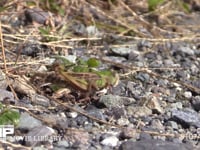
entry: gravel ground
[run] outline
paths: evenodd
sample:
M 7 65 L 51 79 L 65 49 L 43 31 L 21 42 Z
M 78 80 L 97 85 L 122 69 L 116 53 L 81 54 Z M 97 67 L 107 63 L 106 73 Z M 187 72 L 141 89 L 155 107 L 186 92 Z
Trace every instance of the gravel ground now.
M 158 44 L 150 39 L 125 39 L 116 35 L 108 35 L 108 38 L 113 41 L 120 41 L 120 46 L 104 45 L 100 49 L 104 55 L 102 58 L 113 62 L 112 67 L 119 73 L 120 77 L 119 83 L 105 94 L 98 96 L 95 100 L 83 105 L 76 103 L 73 105 L 65 101 L 55 101 L 49 97 L 28 88 L 23 91 L 16 88 L 19 83 L 13 79 L 12 84 L 18 95 L 20 95 L 19 100 L 16 100 L 8 85 L 4 73 L 0 71 L 0 101 L 3 103 L 9 103 L 16 107 L 15 109 L 20 112 L 20 118 L 18 126 L 15 129 L 15 136 L 19 137 L 18 139 L 8 138 L 7 143 L 1 142 L 1 149 L 23 149 L 32 148 L 35 150 L 45 150 L 49 149 L 58 150 L 72 149 L 95 150 L 99 149 L 112 150 L 118 149 L 123 150 L 192 150 L 190 149 L 199 150 L 200 148 L 199 140 L 200 134 L 200 51 L 199 38 L 185 41 L 179 37 L 180 40 L 169 40 Z M 35 41 L 24 44 L 21 53 L 21 59 L 27 60 L 30 56 L 34 57 L 40 55 L 39 60 L 44 59 L 39 52 L 45 51 L 45 55 L 50 55 L 48 47 L 39 44 Z M 70 58 L 77 57 L 90 52 L 85 47 L 77 46 L 72 48 Z M 84 29 L 73 26 L 75 31 L 86 32 L 100 36 L 102 33 L 93 26 Z M 200 16 L 197 14 L 191 14 L 191 18 L 187 19 L 182 16 L 181 24 L 187 25 L 188 21 L 198 25 Z M 22 22 L 22 20 L 14 20 L 10 22 L 18 28 L 18 21 Z M 6 52 L 6 57 L 13 57 L 8 50 Z M 110 63 L 101 61 L 106 67 Z M 48 62 L 52 60 L 45 56 Z M 16 52 L 17 48 L 11 51 Z M 200 30 L 195 30 L 197 34 Z M 98 56 L 93 53 L 92 56 Z M 42 65 L 45 69 L 46 65 Z M 16 147 L 19 143 L 20 147 Z M 25 70 L 18 70 L 22 72 Z

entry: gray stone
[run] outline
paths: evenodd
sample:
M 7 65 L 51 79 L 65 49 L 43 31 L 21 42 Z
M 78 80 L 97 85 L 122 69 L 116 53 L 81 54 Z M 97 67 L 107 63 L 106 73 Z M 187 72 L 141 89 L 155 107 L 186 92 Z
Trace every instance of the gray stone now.
M 123 117 L 123 118 L 118 119 L 117 122 L 118 125 L 123 126 L 128 125 L 130 123 L 128 119 Z
M 180 51 L 183 53 L 187 54 L 188 55 L 194 55 L 194 50 L 189 47 L 182 47 L 184 46 L 180 47 Z
M 164 127 L 160 120 L 159 119 L 155 119 L 151 121 L 151 127 L 154 129 L 158 129 L 160 131 L 164 131 Z
M 150 79 L 150 78 L 149 74 L 146 73 L 142 73 L 142 72 L 138 74 L 135 78 L 141 81 L 142 82 L 143 82 L 147 83 Z
M 138 134 L 137 130 L 134 129 L 129 127 L 125 127 L 127 128 L 123 128 L 121 133 L 120 134 L 120 138 L 123 139 L 128 139 L 132 138 L 133 139 L 137 139 L 139 136 L 139 132 Z
M 68 148 L 70 146 L 69 142 L 65 140 L 60 140 L 62 141 L 58 141 L 57 146 L 57 147 L 62 148 Z
M 195 110 L 198 111 L 200 110 L 200 96 L 194 96 L 196 97 L 192 98 L 192 105 Z
M 136 83 L 131 81 L 128 81 L 127 85 L 127 89 L 131 91 L 135 91 L 135 87 L 134 89 Z
M 136 51 L 137 53 L 136 49 L 137 51 L 137 44 L 132 44 L 131 46 L 121 47 L 123 46 L 118 47 L 114 47 L 111 49 L 113 53 L 117 54 L 121 56 L 128 56 L 130 52 L 131 54 L 132 51 Z
M 126 84 L 120 81 L 119 81 L 118 85 L 114 87 L 112 87 L 112 94 L 115 95 L 119 95 L 123 94 L 126 90 L 126 88 L 125 90 Z
M 140 107 L 134 106 L 128 106 L 127 109 L 127 114 L 135 117 L 140 117 L 147 116 L 152 114 L 152 110 L 144 106 L 138 106 Z
M 118 63 L 122 63 L 126 61 L 127 61 L 127 59 L 123 57 L 115 56 L 106 56 L 102 58 L 104 59 Z
M 131 51 L 128 56 L 128 60 L 133 61 L 138 61 L 143 59 L 139 51 Z
M 85 25 L 84 25 L 80 23 L 79 24 L 75 24 L 72 26 L 72 30 L 76 33 L 80 34 L 84 34 L 83 35 L 87 33 Z
M 141 47 L 139 48 L 143 47 L 147 48 L 145 47 L 150 48 L 153 46 L 152 42 L 151 42 L 147 40 L 144 39 L 138 42 L 138 47 Z
M 89 37 L 96 37 L 100 36 L 100 32 L 98 30 L 96 26 L 88 26 L 86 29 L 87 33 Z
M 172 128 L 177 130 L 178 128 L 178 126 L 176 122 L 174 121 L 170 121 L 169 120 L 168 125 L 172 127 Z
M 168 142 L 160 140 L 145 140 L 133 142 L 134 141 L 128 140 L 130 141 L 123 142 L 120 146 L 119 150 L 189 150 L 193 149 L 192 145 L 186 144 L 182 144 L 178 143 Z
M 110 109 L 108 113 L 108 115 L 113 117 L 113 118 L 117 120 L 125 116 L 126 114 L 126 109 L 125 111 L 124 107 L 114 107 Z
M 4 101 L 2 100 L 9 99 L 7 100 L 13 101 L 14 100 L 14 96 L 12 92 L 2 89 L 0 89 L 0 101 Z
M 192 125 L 198 127 L 200 127 L 200 119 L 198 113 L 190 109 L 188 109 L 183 111 L 181 110 L 172 110 L 172 119 L 177 122 L 181 124 L 183 127 L 187 127 Z
M 175 68 L 174 63 L 172 59 L 165 59 L 164 62 L 165 65 L 170 67 L 174 66 Z
M 192 85 L 196 87 L 196 88 L 200 88 L 200 79 L 196 79 L 198 80 L 193 80 L 192 83 Z M 199 93 L 199 92 L 198 91 L 198 93 Z
M 85 110 L 87 111 L 87 114 L 92 116 L 101 120 L 105 120 L 105 116 L 103 114 L 100 109 L 99 109 L 94 106 L 90 105 L 89 104 Z
M 142 140 L 151 140 L 152 138 L 153 137 L 149 134 L 145 132 L 141 132 L 140 135 L 139 139 Z
M 118 106 L 122 106 L 123 104 L 123 100 L 120 96 L 114 95 L 108 94 L 110 95 L 104 95 L 100 97 L 99 103 L 102 104 L 108 108 L 117 107 Z
M 171 106 L 172 108 L 177 109 L 182 109 L 183 107 L 181 102 L 175 102 L 177 103 L 172 103 Z
M 32 146 L 38 144 L 36 143 L 45 142 L 52 142 L 52 140 L 59 140 L 57 141 L 61 140 L 61 136 L 53 136 L 57 138 L 54 139 L 52 134 L 56 133 L 55 132 L 52 128 L 45 126 L 38 126 L 40 127 L 36 127 L 30 130 L 30 132 L 27 132 L 29 133 L 25 135 L 25 139 L 24 140 L 26 141 L 26 145 L 28 146 Z M 52 135 L 52 139 L 51 137 Z
M 151 96 L 146 105 L 148 108 L 153 109 L 151 110 L 155 113 L 161 114 L 165 112 L 164 111 L 160 105 L 160 104 L 156 96 Z
M 132 104 L 136 102 L 137 101 L 133 98 L 125 97 L 121 97 L 122 101 L 123 101 L 123 105 L 127 106 Z
M 42 146 L 36 146 L 38 147 L 33 147 L 33 150 L 48 150 L 48 148 L 40 147 Z
M 30 22 L 36 22 L 40 24 L 45 24 L 46 22 L 53 14 L 52 14 L 48 12 L 46 12 L 39 8 L 29 8 L 25 10 L 25 16 L 27 21 Z M 54 18 L 52 21 L 55 21 Z M 57 22 L 53 22 L 55 23 Z
M 65 135 L 65 140 L 69 142 L 71 147 L 72 146 L 73 146 L 77 148 L 78 149 L 83 149 L 83 146 L 85 149 L 89 149 L 84 147 L 88 147 L 89 145 L 89 133 L 87 132 L 85 132 L 77 130 L 67 130 L 65 133 L 66 137 Z
M 192 74 L 198 74 L 199 70 L 199 65 L 191 64 L 191 69 L 190 67 L 191 73 Z
M 75 118 L 75 119 L 78 125 L 84 126 L 84 125 L 88 123 L 88 118 L 84 116 L 81 116 L 81 115 Z
M 38 120 L 31 116 L 27 113 L 25 112 L 26 113 L 21 113 L 19 122 L 18 127 L 20 129 L 28 129 L 29 130 L 35 127 L 41 126 L 42 125 L 41 121 Z
M 163 67 L 163 62 L 160 60 L 156 60 L 158 61 L 154 61 L 148 65 L 150 66 L 148 67 L 158 68 Z M 153 58 L 152 57 L 152 59 L 153 59 Z
M 6 77 L 4 73 L 3 74 L 2 70 L 0 70 L 0 89 L 6 89 L 8 85 L 7 84 Z
M 46 107 L 50 106 L 50 102 L 48 98 L 42 95 L 36 94 L 32 95 L 32 98 L 31 99 L 34 104 L 39 105 Z

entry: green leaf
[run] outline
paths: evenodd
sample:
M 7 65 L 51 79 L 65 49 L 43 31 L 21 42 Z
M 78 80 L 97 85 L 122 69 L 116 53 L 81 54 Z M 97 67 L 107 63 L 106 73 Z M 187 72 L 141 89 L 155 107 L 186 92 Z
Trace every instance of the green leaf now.
M 52 27 L 48 26 L 44 26 L 46 27 L 39 27 L 39 30 L 41 34 L 43 37 L 42 41 L 47 41 L 47 42 L 51 41 L 55 41 L 58 39 L 49 35 L 51 35 L 51 33 Z
M 107 83 L 106 78 L 102 78 L 96 81 L 96 86 L 100 89 L 104 87 L 105 87 L 105 86 Z
M 27 6 L 31 7 L 29 6 L 36 6 L 37 5 L 36 2 L 31 1 L 27 2 L 29 1 L 26 2 Z
M 79 57 L 76 61 L 77 65 L 88 66 L 86 61 L 80 58 Z
M 148 0 L 148 2 L 149 10 L 152 11 L 156 9 L 158 5 L 162 3 L 164 0 Z
M 97 81 L 98 86 L 101 86 L 102 87 L 106 85 L 106 84 L 109 85 L 114 85 L 115 84 L 117 79 L 115 75 L 112 71 L 107 70 L 104 70 L 100 71 L 96 71 L 94 72 L 102 78 L 98 80 Z
M 19 121 L 20 116 L 19 112 L 13 110 L 7 109 L 6 110 L 2 110 L 1 114 L 0 115 L 0 124 L 3 125 L 12 124 L 17 125 Z
M 47 27 L 39 27 L 39 30 L 42 35 L 49 35 L 50 33 L 50 29 L 47 25 Z
M 63 16 L 64 16 L 65 12 L 65 10 L 61 8 L 58 10 L 60 15 Z
M 8 6 L 0 6 L 0 13 L 4 11 L 9 9 L 10 8 L 9 4 Z
M 111 71 L 107 70 L 101 70 L 103 71 L 98 71 L 95 73 L 102 77 L 112 77 L 113 75 L 113 73 Z
M 75 72 L 80 72 L 78 73 L 83 72 L 89 72 L 89 68 L 87 63 L 88 62 L 80 58 L 78 58 L 77 61 L 76 65 L 73 67 L 72 71 Z
M 51 84 L 50 87 L 52 91 L 53 89 L 53 92 L 58 91 L 60 89 L 66 87 L 60 84 Z
M 4 104 L 0 103 L 0 110 L 3 109 L 3 105 Z
M 93 58 L 89 58 L 91 59 L 88 59 L 87 63 L 88 67 L 95 67 L 95 68 L 99 66 L 100 64 L 100 63 L 97 59 Z
M 184 11 L 187 13 L 191 12 L 190 11 L 189 5 L 182 0 L 178 0 L 177 2 L 180 8 L 181 7 L 183 10 Z
M 80 72 L 78 73 L 85 72 L 89 72 L 89 68 L 84 66 L 74 66 L 73 68 L 73 72 Z
M 190 12 L 190 9 L 188 4 L 183 2 L 182 5 L 185 11 L 188 13 Z

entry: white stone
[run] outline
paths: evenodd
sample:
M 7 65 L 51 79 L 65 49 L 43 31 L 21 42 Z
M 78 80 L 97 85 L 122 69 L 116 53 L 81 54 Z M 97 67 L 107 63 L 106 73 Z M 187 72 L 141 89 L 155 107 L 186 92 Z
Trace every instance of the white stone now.
M 185 93 L 184 91 L 184 96 L 187 98 L 191 98 L 192 97 L 192 93 L 190 91 L 186 91 Z
M 78 113 L 76 112 L 70 112 L 69 114 L 71 118 L 76 118 L 78 115 Z
M 65 117 L 66 117 L 65 113 L 63 112 L 59 114 L 61 115 L 60 116 L 64 118 Z
M 183 107 L 181 102 L 175 102 L 177 103 L 173 103 L 172 102 L 171 107 L 177 109 L 182 109 Z
M 123 126 L 128 125 L 130 123 L 128 119 L 126 118 L 121 118 L 117 120 L 117 124 Z
M 43 65 L 39 67 L 37 71 L 40 72 L 44 72 L 48 71 L 46 66 Z
M 112 136 L 108 137 L 101 141 L 101 144 L 104 145 L 113 147 L 117 146 L 117 144 L 119 140 L 116 136 Z
M 95 26 L 88 26 L 86 29 L 87 32 L 89 37 L 95 37 L 100 35 L 99 31 L 98 30 Z

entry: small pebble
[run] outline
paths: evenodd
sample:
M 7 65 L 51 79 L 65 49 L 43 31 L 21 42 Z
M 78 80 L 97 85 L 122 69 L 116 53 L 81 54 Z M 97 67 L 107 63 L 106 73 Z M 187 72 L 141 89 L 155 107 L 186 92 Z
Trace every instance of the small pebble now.
M 118 145 L 117 144 L 119 140 L 116 136 L 112 136 L 108 137 L 102 140 L 100 143 L 103 145 L 114 147 Z
M 192 93 L 190 91 L 186 91 L 185 93 L 184 91 L 184 96 L 189 99 L 192 97 Z

